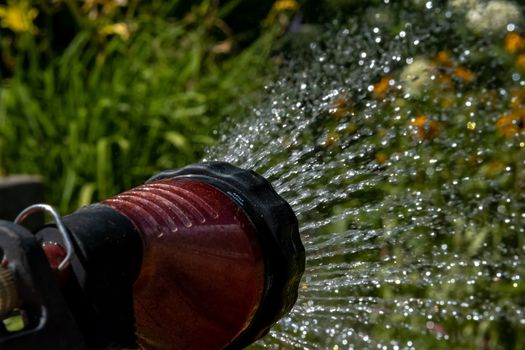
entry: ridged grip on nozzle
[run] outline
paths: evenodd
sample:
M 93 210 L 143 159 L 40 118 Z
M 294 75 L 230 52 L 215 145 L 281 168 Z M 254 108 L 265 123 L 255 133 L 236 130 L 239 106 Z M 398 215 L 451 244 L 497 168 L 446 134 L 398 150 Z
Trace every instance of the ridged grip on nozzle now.
M 266 334 L 274 323 L 285 315 L 293 306 L 297 298 L 299 285 L 305 266 L 305 251 L 298 230 L 298 221 L 290 205 L 282 198 L 276 192 L 267 180 L 253 171 L 242 169 L 225 162 L 210 162 L 190 165 L 178 170 L 162 172 L 148 181 L 157 181 L 163 179 L 179 179 L 184 178 L 195 179 L 214 186 L 233 200 L 246 214 L 251 221 L 256 230 L 258 239 L 262 249 L 265 263 L 265 290 L 258 310 L 249 327 L 229 345 L 228 349 L 242 349 Z
M 133 223 L 143 242 L 143 256 L 141 270 L 133 288 L 133 299 L 136 329 L 139 345 L 147 349 L 219 350 L 224 348 L 250 325 L 260 303 L 265 283 L 264 262 L 257 235 L 247 216 L 232 199 L 216 188 L 196 179 L 182 178 L 168 178 L 143 185 L 109 199 L 103 203 L 121 213 Z
M 5 267 L 0 266 L 0 319 L 3 319 L 6 315 L 12 311 L 17 307 L 19 303 L 19 299 L 18 292 L 15 279 L 11 271 Z

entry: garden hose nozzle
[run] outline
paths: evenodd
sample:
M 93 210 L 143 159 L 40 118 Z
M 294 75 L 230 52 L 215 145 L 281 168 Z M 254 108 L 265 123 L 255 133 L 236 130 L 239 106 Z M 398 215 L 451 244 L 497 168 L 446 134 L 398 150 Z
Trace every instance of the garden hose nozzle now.
M 0 349 L 24 349 L 29 341 L 38 341 L 38 349 L 97 349 L 133 347 L 148 349 L 241 349 L 265 335 L 273 324 L 289 311 L 295 302 L 305 262 L 304 249 L 299 237 L 297 220 L 290 206 L 279 196 L 265 179 L 252 171 L 244 170 L 222 162 L 190 165 L 179 170 L 163 172 L 153 177 L 145 184 L 94 205 L 83 208 L 64 218 L 53 216 L 55 222 L 40 229 L 33 235 L 20 226 L 10 223 L 0 223 L 0 247 L 4 252 L 5 266 L 16 269 L 17 287 L 20 293 L 19 316 L 25 325 L 15 332 L 0 329 Z M 32 258 L 20 263 L 20 248 L 25 246 Z M 38 317 L 45 319 L 46 327 L 38 324 Z M 46 261 L 47 270 L 43 272 L 42 259 Z M 18 241 L 9 243 L 8 236 Z M 41 311 L 53 309 L 55 313 Z

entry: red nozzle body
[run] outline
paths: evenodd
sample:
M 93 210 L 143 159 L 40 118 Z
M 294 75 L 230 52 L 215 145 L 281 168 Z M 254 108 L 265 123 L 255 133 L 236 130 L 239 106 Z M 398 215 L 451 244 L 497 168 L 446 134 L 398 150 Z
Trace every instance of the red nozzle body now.
M 104 202 L 128 217 L 142 234 L 144 248 L 142 268 L 133 288 L 136 325 L 140 344 L 148 349 L 223 349 L 248 327 L 261 301 L 265 282 L 263 257 L 254 227 L 241 208 L 231 199 L 214 187 L 199 181 L 185 178 L 180 179 L 174 178 L 149 183 L 119 195 Z

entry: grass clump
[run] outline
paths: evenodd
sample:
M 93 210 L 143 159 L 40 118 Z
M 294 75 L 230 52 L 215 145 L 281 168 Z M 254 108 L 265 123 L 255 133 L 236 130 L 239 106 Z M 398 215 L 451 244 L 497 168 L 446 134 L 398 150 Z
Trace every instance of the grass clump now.
M 235 33 L 223 19 L 231 15 L 240 1 L 232 1 L 219 5 L 215 1 L 205 0 L 182 4 L 177 1 L 130 2 L 104 1 L 87 1 L 81 6 L 72 1 L 57 2 L 52 8 L 39 2 L 9 3 L 2 9 L 33 14 L 26 24 L 2 22 L 2 80 L 0 86 L 0 174 L 15 173 L 40 173 L 46 178 L 48 190 L 48 200 L 63 212 L 102 199 L 141 182 L 161 169 L 174 168 L 198 160 L 204 146 L 213 142 L 217 125 L 224 117 L 242 114 L 239 100 L 249 99 L 250 94 L 263 84 L 265 74 L 271 71 L 268 57 L 277 26 L 268 25 L 264 32 L 249 32 L 251 40 L 246 41 L 246 30 Z

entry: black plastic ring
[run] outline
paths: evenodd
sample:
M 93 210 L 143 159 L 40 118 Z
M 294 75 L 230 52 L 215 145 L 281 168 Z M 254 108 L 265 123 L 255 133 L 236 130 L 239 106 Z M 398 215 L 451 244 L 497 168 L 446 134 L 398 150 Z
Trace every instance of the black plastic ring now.
M 298 232 L 298 221 L 290 205 L 282 198 L 276 192 L 267 180 L 253 171 L 239 168 L 224 162 L 211 162 L 189 165 L 181 169 L 163 172 L 152 177 L 147 182 L 155 181 L 168 178 L 187 177 L 199 180 L 215 187 L 231 198 L 243 209 L 254 226 L 258 235 L 264 256 L 265 268 L 265 288 L 259 307 L 250 325 L 229 345 L 227 349 L 242 349 L 268 333 L 272 325 L 290 311 L 297 298 L 299 284 L 305 267 L 305 251 Z

